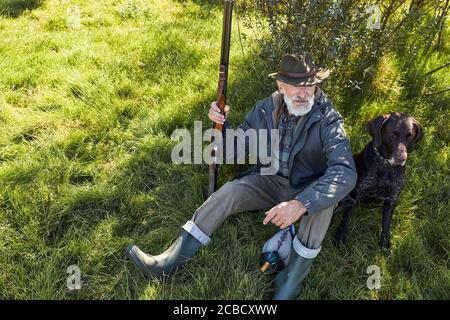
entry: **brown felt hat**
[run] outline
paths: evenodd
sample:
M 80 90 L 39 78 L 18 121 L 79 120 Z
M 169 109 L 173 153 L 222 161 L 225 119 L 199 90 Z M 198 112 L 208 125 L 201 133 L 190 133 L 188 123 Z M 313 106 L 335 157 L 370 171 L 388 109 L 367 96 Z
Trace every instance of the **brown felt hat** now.
M 315 85 L 320 83 L 328 77 L 331 71 L 322 64 L 314 64 L 312 56 L 307 52 L 298 55 L 296 54 L 284 54 L 280 63 L 280 71 L 268 75 L 271 77 L 286 83 L 294 85 L 307 86 Z

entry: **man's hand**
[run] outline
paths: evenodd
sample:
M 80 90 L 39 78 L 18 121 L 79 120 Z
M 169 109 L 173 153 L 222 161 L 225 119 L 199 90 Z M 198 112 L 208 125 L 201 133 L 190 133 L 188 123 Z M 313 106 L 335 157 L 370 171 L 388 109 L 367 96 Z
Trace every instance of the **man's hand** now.
M 270 210 L 266 213 L 266 217 L 263 222 L 264 226 L 265 225 L 270 222 L 276 225 L 282 229 L 286 228 L 290 225 L 296 222 L 302 215 L 306 213 L 307 209 L 300 201 L 294 199 L 286 202 L 283 202 L 275 206 Z
M 209 119 L 214 122 L 220 124 L 224 124 L 226 118 L 230 110 L 230 108 L 227 104 L 224 109 L 225 113 L 225 116 L 220 113 L 220 109 L 216 101 L 214 102 L 212 102 L 208 114 Z

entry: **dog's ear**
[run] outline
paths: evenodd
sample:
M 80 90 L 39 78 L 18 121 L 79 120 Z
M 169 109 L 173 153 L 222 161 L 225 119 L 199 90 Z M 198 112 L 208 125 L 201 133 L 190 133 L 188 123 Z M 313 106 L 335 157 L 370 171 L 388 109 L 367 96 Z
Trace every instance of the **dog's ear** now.
M 413 118 L 413 124 L 416 129 L 416 132 L 414 140 L 414 144 L 418 143 L 423 137 L 424 135 L 422 126 L 417 120 Z
M 390 116 L 390 114 L 385 114 L 387 115 L 381 115 L 370 121 L 366 124 L 366 129 L 373 138 L 374 142 L 374 147 L 376 147 L 377 148 L 381 146 L 382 139 L 381 135 L 381 131 L 384 124 L 386 123 Z

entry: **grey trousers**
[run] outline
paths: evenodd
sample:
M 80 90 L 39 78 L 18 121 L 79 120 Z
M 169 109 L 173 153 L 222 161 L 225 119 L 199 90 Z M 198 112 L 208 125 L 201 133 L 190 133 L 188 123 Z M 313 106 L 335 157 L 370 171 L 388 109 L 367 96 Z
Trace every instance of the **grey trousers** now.
M 238 179 L 227 182 L 207 199 L 194 213 L 191 220 L 204 234 L 210 237 L 214 232 L 224 221 L 228 217 L 234 214 L 250 211 L 268 210 L 281 202 L 292 200 L 297 195 L 299 191 L 291 187 L 288 179 L 277 175 L 261 175 L 258 173 L 253 173 Z M 298 229 L 298 234 L 294 242 L 294 247 L 298 253 L 306 258 L 314 258 L 320 250 L 321 244 L 330 224 L 334 207 L 331 207 L 311 215 L 305 215 L 301 217 Z

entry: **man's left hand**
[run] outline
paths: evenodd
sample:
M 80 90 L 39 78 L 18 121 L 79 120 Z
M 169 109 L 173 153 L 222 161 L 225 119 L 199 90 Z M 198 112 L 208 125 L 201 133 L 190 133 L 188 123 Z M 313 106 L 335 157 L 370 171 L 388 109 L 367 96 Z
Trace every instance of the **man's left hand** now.
M 286 228 L 290 225 L 296 222 L 302 215 L 306 213 L 307 209 L 300 201 L 294 199 L 286 202 L 282 202 L 275 206 L 270 210 L 266 213 L 266 217 L 263 222 L 264 226 L 265 225 L 270 222 L 276 225 L 282 229 Z

